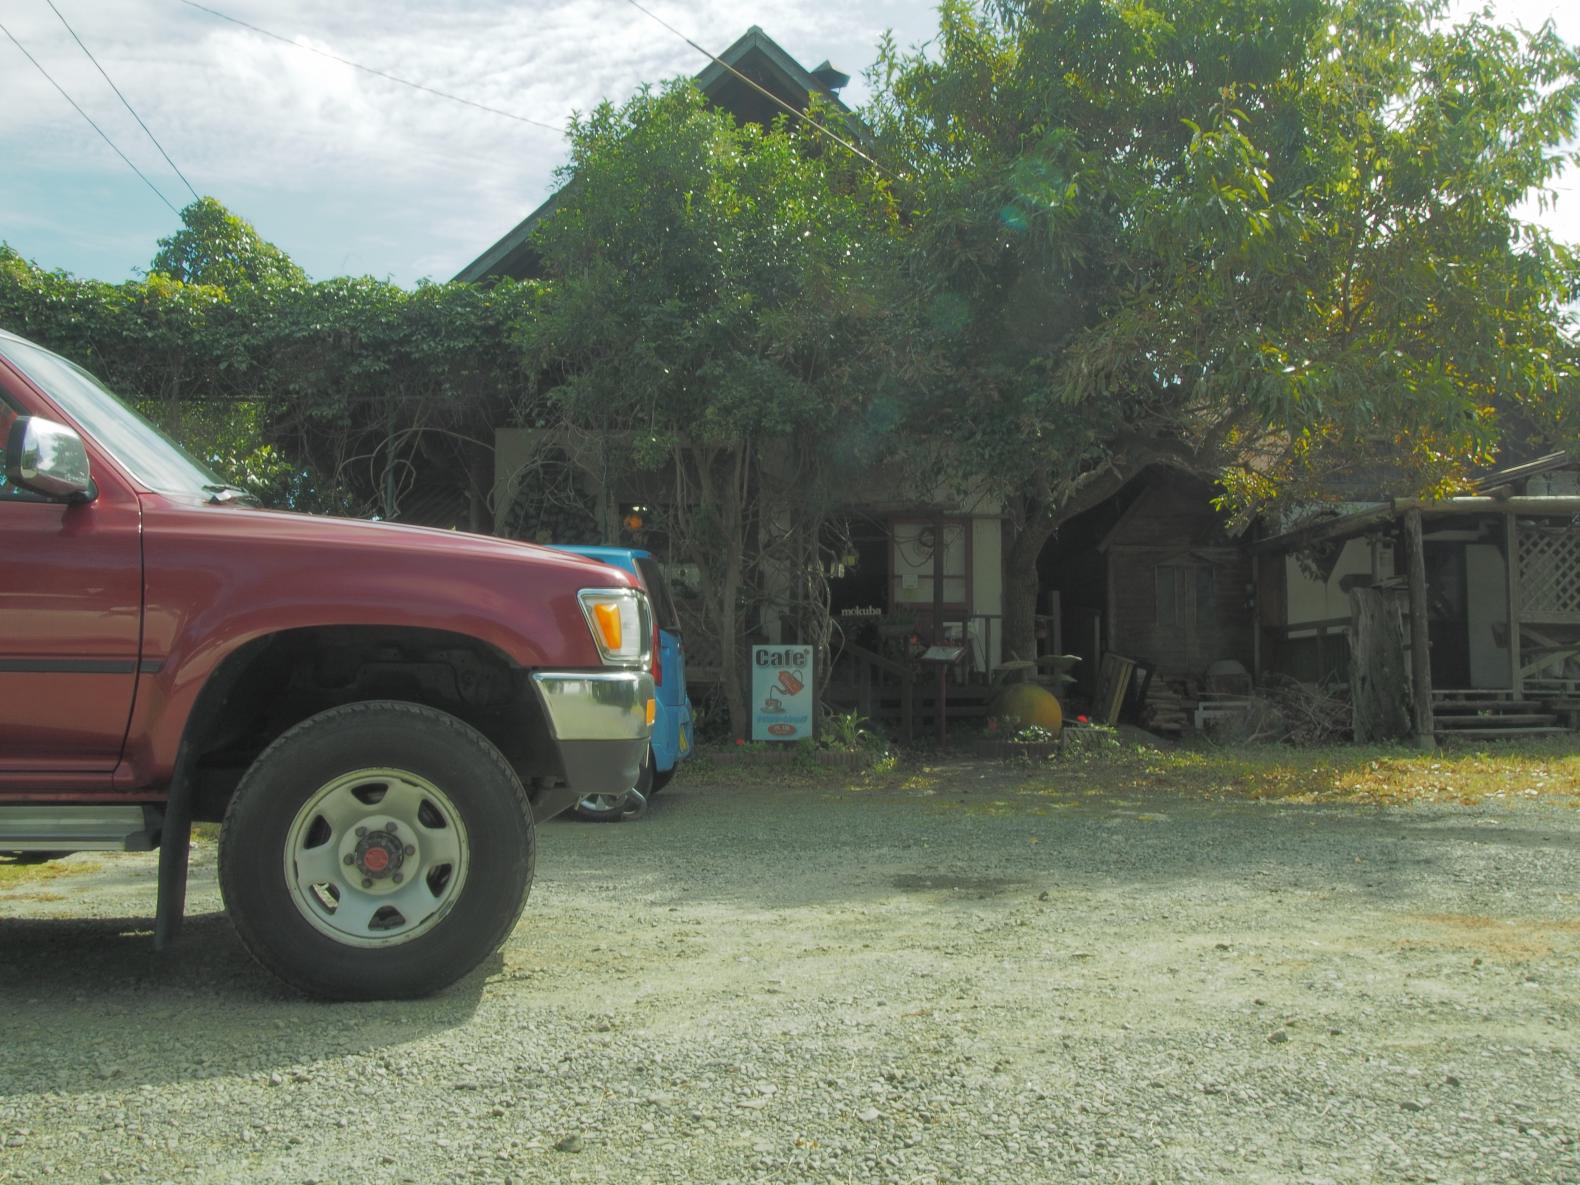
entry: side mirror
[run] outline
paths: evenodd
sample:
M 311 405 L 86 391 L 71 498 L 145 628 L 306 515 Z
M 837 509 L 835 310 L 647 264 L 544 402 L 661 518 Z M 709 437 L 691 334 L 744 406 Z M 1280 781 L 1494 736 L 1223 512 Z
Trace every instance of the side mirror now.
M 11 426 L 5 448 L 5 472 L 7 479 L 18 486 L 53 499 L 74 502 L 90 501 L 94 495 L 88 458 L 83 442 L 75 431 L 59 423 L 33 416 L 24 416 L 16 419 Z

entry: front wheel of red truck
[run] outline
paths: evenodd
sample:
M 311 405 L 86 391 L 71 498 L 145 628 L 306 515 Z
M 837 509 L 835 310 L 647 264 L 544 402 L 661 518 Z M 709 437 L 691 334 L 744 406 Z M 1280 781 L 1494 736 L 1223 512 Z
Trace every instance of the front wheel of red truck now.
M 501 945 L 520 915 L 532 880 L 535 838 L 531 809 L 519 779 L 495 747 L 472 727 L 438 710 L 406 702 L 378 701 L 345 705 L 317 714 L 284 733 L 259 756 L 242 780 L 225 816 L 219 854 L 221 890 L 241 939 L 258 961 L 282 980 L 310 994 L 333 999 L 409 998 L 433 993 L 460 978 Z

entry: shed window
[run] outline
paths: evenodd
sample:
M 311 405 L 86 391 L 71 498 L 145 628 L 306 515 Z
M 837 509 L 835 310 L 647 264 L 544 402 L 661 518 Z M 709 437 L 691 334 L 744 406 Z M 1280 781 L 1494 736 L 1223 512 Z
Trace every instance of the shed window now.
M 1160 626 L 1178 628 L 1189 625 L 1200 626 L 1211 622 L 1216 610 L 1216 585 L 1214 569 L 1210 565 L 1160 565 L 1155 568 L 1155 623 Z

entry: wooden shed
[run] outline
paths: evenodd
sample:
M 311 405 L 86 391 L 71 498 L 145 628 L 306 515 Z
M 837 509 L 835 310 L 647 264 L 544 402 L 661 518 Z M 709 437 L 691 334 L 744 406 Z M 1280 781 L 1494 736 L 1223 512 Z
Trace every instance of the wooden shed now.
M 1229 533 L 1226 519 L 1213 505 L 1215 490 L 1207 481 L 1167 469 L 1152 469 L 1135 479 L 1116 498 L 1065 527 L 1042 565 L 1042 583 L 1056 594 L 1063 649 L 1082 655 L 1083 680 L 1089 692 L 1103 653 L 1117 653 L 1151 668 L 1154 681 L 1199 684 L 1213 663 L 1231 659 L 1250 671 L 1254 664 L 1254 631 L 1251 620 L 1252 562 L 1243 545 Z

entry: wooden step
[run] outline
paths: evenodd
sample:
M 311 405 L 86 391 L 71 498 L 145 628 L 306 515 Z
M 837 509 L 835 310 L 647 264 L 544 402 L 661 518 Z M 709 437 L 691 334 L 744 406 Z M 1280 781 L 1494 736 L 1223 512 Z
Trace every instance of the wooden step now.
M 1434 720 L 1441 727 L 1453 729 L 1457 732 L 1465 731 L 1466 727 L 1481 724 L 1491 727 L 1520 726 L 1551 726 L 1558 722 L 1554 713 L 1498 713 L 1490 715 L 1453 715 L 1435 711 Z
M 1507 739 L 1546 736 L 1574 735 L 1572 730 L 1556 726 L 1547 727 L 1475 728 L 1437 730 L 1436 735 L 1443 739 L 1467 738 L 1490 739 Z
M 1541 701 L 1529 699 L 1471 699 L 1440 701 L 1434 697 L 1433 708 L 1435 712 L 1496 711 L 1521 711 L 1540 710 L 1542 705 Z

